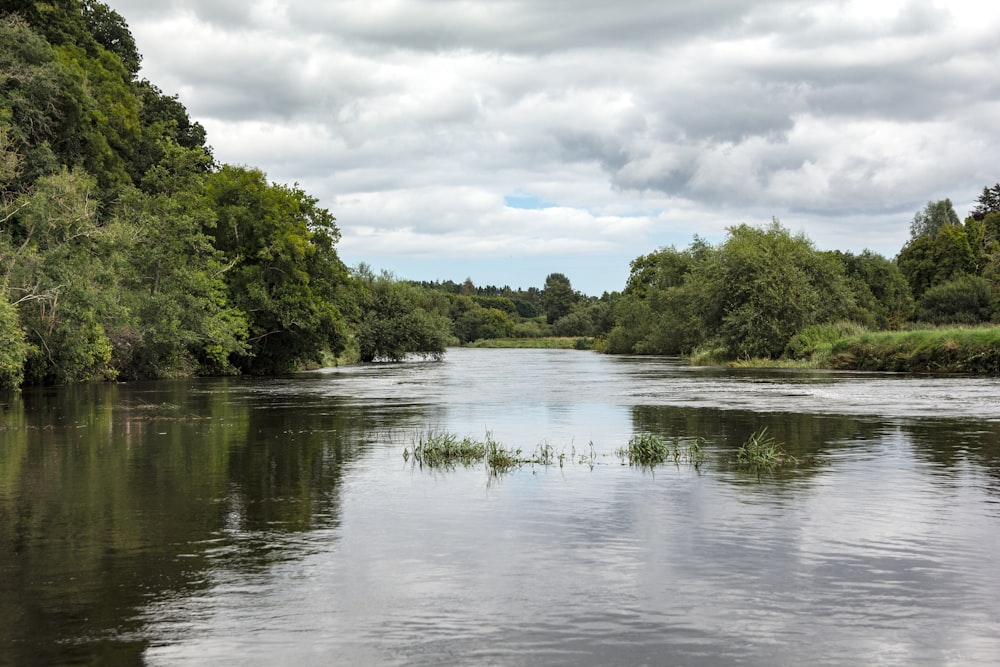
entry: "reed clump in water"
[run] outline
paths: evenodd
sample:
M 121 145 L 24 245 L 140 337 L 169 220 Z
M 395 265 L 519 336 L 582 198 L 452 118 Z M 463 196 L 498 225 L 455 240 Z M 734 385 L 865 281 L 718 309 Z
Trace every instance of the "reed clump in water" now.
M 418 435 L 412 450 L 404 449 L 404 458 L 408 459 L 412 456 L 415 463 L 421 466 L 436 467 L 453 467 L 457 465 L 470 466 L 482 460 L 486 454 L 486 443 L 468 437 L 460 438 L 455 434 L 444 432 L 430 431 Z
M 493 438 L 491 432 L 487 431 L 483 440 L 467 437 L 461 437 L 453 433 L 434 431 L 428 431 L 417 435 L 412 449 L 406 447 L 403 452 L 404 459 L 422 467 L 447 469 L 462 466 L 469 467 L 484 463 L 491 475 L 503 474 L 523 465 L 553 465 L 558 462 L 561 467 L 565 459 L 563 454 L 557 455 L 554 447 L 546 443 L 540 444 L 531 457 L 524 456 L 521 449 L 510 449 L 504 446 Z
M 650 433 L 641 433 L 632 436 L 626 447 L 617 450 L 617 454 L 622 461 L 627 461 L 630 465 L 651 468 L 671 460 L 676 464 L 684 463 L 699 467 L 707 458 L 701 439 L 696 439 L 683 442 L 678 439 L 668 440 L 661 436 Z
M 781 444 L 768 434 L 766 427 L 753 433 L 737 451 L 736 455 L 737 465 L 751 469 L 758 470 L 772 469 L 796 465 L 798 461 L 795 457 L 787 453 Z

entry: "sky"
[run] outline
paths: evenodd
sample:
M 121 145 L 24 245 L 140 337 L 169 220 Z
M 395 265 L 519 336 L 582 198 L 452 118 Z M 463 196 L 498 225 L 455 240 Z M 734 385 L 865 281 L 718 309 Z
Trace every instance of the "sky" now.
M 665 246 L 687 247 L 695 235 L 714 244 L 725 240 L 727 226 L 768 224 L 775 217 L 792 233 L 804 233 L 819 250 L 872 251 L 893 258 L 908 239 L 910 221 L 929 202 L 949 197 L 963 219 L 983 189 L 1000 181 L 1000 5 L 969 0 L 698 0 L 223 0 L 109 0 L 129 24 L 143 58 L 141 75 L 184 103 L 193 119 L 205 125 L 217 161 L 261 168 L 274 183 L 298 184 L 336 216 L 341 233 L 339 255 L 351 267 L 362 262 L 405 279 L 471 281 L 480 286 L 542 287 L 548 273 L 565 273 L 575 289 L 591 295 L 623 289 L 632 259 Z

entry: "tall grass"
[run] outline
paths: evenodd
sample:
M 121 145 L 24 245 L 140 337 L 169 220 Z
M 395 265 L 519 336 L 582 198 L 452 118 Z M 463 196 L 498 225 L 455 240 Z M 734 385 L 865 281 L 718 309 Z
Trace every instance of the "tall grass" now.
M 839 340 L 832 345 L 827 365 L 833 369 L 879 371 L 959 373 L 994 375 L 1000 374 L 1000 326 L 984 327 L 949 327 L 890 332 L 872 332 Z
M 797 465 L 798 460 L 786 452 L 781 444 L 768 434 L 766 428 L 762 428 L 751 435 L 743 445 L 737 450 L 736 459 L 740 466 L 756 470 L 771 469 L 788 466 Z
M 421 466 L 436 467 L 452 467 L 458 465 L 472 465 L 480 461 L 485 457 L 487 450 L 486 443 L 469 438 L 459 438 L 457 435 L 445 432 L 430 431 L 425 433 L 418 434 L 412 450 L 404 449 L 404 458 L 408 459 L 411 455 L 415 463 Z
M 642 433 L 632 436 L 626 447 L 618 449 L 616 453 L 622 461 L 627 461 L 630 465 L 647 468 L 658 466 L 671 460 L 675 463 L 686 463 L 698 467 L 705 461 L 707 457 L 700 439 L 696 439 L 683 442 L 678 439 L 668 440 L 661 436 L 649 433 Z

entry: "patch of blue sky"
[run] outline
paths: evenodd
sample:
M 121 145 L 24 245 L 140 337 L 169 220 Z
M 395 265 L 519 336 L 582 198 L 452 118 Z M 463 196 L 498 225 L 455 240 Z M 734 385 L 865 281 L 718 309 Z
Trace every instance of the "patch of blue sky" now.
M 555 207 L 557 204 L 546 201 L 536 195 L 524 193 L 516 193 L 518 194 L 505 195 L 504 200 L 505 206 L 511 208 L 535 210 Z

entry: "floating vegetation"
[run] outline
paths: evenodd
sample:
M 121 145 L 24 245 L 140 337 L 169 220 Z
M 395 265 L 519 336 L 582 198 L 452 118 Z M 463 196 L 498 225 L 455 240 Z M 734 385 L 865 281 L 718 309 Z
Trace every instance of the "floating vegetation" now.
M 782 446 L 772 436 L 768 435 L 766 427 L 754 432 L 737 451 L 737 463 L 744 467 L 756 470 L 771 469 L 797 465 L 798 461 L 795 457 L 787 453 Z
M 696 439 L 685 441 L 678 439 L 668 440 L 661 436 L 649 433 L 641 433 L 633 436 L 626 447 L 616 450 L 619 458 L 630 465 L 648 468 L 657 466 L 672 460 L 676 464 L 684 463 L 698 468 L 707 458 L 701 439 Z

